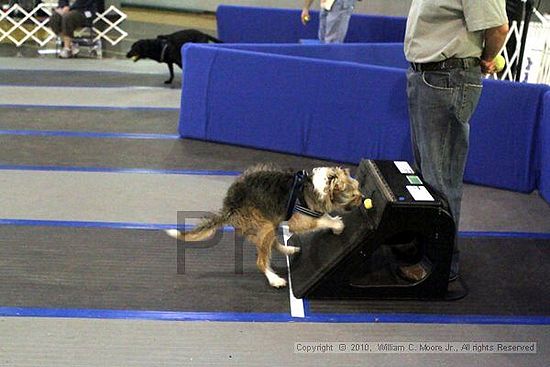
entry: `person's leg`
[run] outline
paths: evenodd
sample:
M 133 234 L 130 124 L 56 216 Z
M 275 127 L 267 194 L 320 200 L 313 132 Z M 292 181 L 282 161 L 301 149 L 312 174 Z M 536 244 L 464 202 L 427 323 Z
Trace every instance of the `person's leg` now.
M 354 7 L 354 0 L 338 0 L 327 14 L 326 22 L 325 41 L 327 43 L 343 43 L 348 30 L 349 23 Z
M 49 25 L 52 30 L 55 34 L 59 36 L 61 34 L 62 30 L 62 19 L 61 15 L 54 11 L 49 20 Z
M 326 10 L 322 9 L 321 8 L 319 15 L 319 22 L 318 37 L 321 42 L 325 42 L 326 29 L 327 19 L 328 12 Z
M 446 196 L 458 231 L 463 184 L 463 178 L 468 150 L 469 138 L 469 120 L 477 104 L 481 91 L 480 74 L 479 70 L 466 71 L 458 69 L 444 72 L 427 72 L 421 73 L 409 71 L 407 88 L 411 126 L 411 134 L 416 163 L 425 182 Z M 455 240 L 455 250 L 452 273 L 458 273 L 458 247 Z
M 72 10 L 63 16 L 62 21 L 62 32 L 63 36 L 64 48 L 71 49 L 72 44 L 72 40 L 74 37 L 74 32 L 76 29 L 84 27 L 86 23 L 86 19 L 84 14 L 81 11 Z

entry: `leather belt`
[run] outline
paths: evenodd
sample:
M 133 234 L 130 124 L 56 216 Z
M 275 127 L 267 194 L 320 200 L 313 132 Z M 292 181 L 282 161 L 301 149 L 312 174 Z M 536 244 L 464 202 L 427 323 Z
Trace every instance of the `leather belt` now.
M 423 63 L 411 63 L 411 68 L 415 71 L 419 72 L 428 71 L 439 71 L 455 69 L 466 69 L 474 67 L 478 67 L 480 64 L 480 58 L 471 57 L 469 58 L 452 58 L 437 62 Z

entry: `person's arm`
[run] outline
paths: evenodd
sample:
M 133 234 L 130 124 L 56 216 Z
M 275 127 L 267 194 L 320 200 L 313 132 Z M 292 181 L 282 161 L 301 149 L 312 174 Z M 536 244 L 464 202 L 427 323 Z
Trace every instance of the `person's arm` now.
M 302 10 L 301 16 L 301 20 L 304 25 L 309 21 L 309 9 L 311 6 L 313 2 L 313 0 L 304 0 L 304 6 Z
M 480 66 L 481 65 L 482 72 L 486 74 L 493 73 L 496 71 L 496 67 L 494 61 L 495 58 L 504 45 L 507 34 L 509 29 L 508 24 L 503 24 L 503 25 L 485 30 L 485 37 L 484 35 L 485 44 L 484 49 L 482 53 Z

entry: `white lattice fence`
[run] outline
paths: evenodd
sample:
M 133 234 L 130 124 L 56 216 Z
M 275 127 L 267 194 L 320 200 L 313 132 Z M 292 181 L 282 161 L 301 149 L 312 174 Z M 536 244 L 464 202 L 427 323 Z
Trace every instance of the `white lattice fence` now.
M 538 16 L 539 22 L 531 22 L 526 42 L 525 55 L 523 62 L 520 81 L 524 81 L 534 83 L 550 84 L 550 18 L 544 18 L 541 14 L 534 13 Z
M 122 40 L 128 36 L 128 33 L 118 26 L 127 18 L 127 15 L 117 8 L 111 5 L 109 8 L 102 13 L 97 13 L 95 18 L 93 22 L 94 26 L 94 30 L 97 35 L 94 40 L 104 39 L 108 41 L 113 46 L 117 44 Z M 96 27 L 98 24 L 103 23 L 108 26 L 102 31 Z M 115 32 L 116 38 L 112 39 L 110 35 L 110 34 Z M 113 17 L 114 14 L 116 18 L 115 22 L 108 19 Z
M 48 25 L 53 9 L 51 4 L 47 4 L 41 3 L 33 9 L 28 11 L 16 4 L 5 10 L 0 12 L 0 42 L 7 39 L 13 43 L 18 47 L 22 46 L 25 42 L 33 41 L 41 46 L 45 45 L 56 36 Z M 129 35 L 119 26 L 128 16 L 115 6 L 111 6 L 102 13 L 97 13 L 93 21 L 93 28 L 96 35 L 94 41 L 101 39 L 106 41 L 114 46 Z M 38 14 L 47 14 L 39 18 Z M 24 35 L 18 39 L 17 35 Z M 99 27 L 103 23 L 104 27 Z
M 28 11 L 23 8 L 20 5 L 16 4 L 6 10 L 0 12 L 0 42 L 7 39 L 19 47 L 29 40 L 36 41 L 41 47 L 57 36 L 53 32 L 47 25 L 49 22 L 49 17 L 52 13 L 52 8 L 45 4 L 40 4 L 32 10 Z M 35 15 L 41 11 L 48 15 L 41 20 Z M 17 36 L 22 34 L 24 36 L 18 39 Z M 38 36 L 43 36 L 42 38 Z
M 519 81 L 522 82 L 550 84 L 550 20 L 544 17 L 535 9 L 534 14 L 537 19 L 529 24 L 522 63 L 522 69 L 520 72 Z M 514 73 L 511 66 L 519 61 L 520 54 L 522 35 L 526 31 L 524 22 L 519 22 L 513 21 L 507 36 L 505 44 L 500 53 L 504 58 L 506 63 L 504 69 L 499 75 L 495 74 L 488 77 L 504 80 L 515 80 Z M 514 39 L 516 43 L 515 49 L 509 52 L 506 45 L 510 39 Z

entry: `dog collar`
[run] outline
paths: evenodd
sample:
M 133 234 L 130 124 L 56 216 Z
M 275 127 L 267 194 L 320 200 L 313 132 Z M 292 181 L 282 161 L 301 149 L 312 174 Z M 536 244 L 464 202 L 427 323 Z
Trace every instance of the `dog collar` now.
M 294 176 L 293 185 L 290 193 L 289 200 L 287 206 L 287 211 L 285 220 L 289 220 L 295 212 L 296 212 L 312 217 L 316 218 L 320 218 L 323 214 L 319 212 L 312 210 L 308 208 L 304 196 L 303 191 L 303 187 L 308 177 L 307 171 L 302 170 L 297 172 Z

